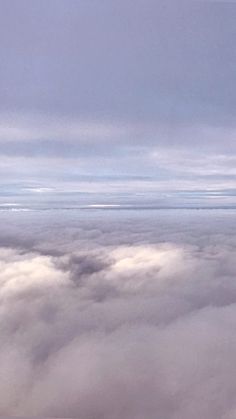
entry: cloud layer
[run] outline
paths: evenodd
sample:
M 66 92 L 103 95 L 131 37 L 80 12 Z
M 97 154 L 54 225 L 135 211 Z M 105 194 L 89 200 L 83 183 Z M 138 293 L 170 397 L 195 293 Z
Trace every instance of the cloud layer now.
M 186 419 L 190 418 L 217 419 L 232 419 L 236 412 L 234 363 L 236 344 L 235 336 L 236 290 L 235 238 L 230 232 L 234 215 L 214 212 L 197 215 L 186 213 L 183 221 L 179 222 L 180 213 L 159 213 L 159 220 L 153 216 L 149 220 L 144 213 L 130 219 L 128 214 L 114 218 L 107 209 L 106 224 L 100 210 L 97 218 L 86 219 L 88 215 L 63 220 L 57 217 L 52 224 L 50 216 L 43 215 L 37 228 L 34 222 L 39 215 L 14 215 L 21 233 L 17 232 L 16 225 L 9 226 L 8 234 L 2 234 L 0 254 L 1 283 L 0 288 L 0 315 L 1 333 L 0 366 L 1 370 L 0 389 L 0 414 L 5 415 L 117 419 L 142 418 Z M 13 215 L 5 214 L 6 222 Z M 11 243 L 14 234 L 15 246 Z

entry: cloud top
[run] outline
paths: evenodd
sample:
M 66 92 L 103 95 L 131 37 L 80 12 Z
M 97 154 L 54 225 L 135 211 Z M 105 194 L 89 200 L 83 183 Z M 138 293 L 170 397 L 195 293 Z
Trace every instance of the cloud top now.
M 172 215 L 164 215 L 166 222 L 149 220 L 143 215 L 140 223 L 130 221 L 122 215 L 117 221 L 112 217 L 107 225 L 96 219 L 86 224 L 76 218 L 65 224 L 60 238 L 58 224 L 43 217 L 44 233 L 39 234 L 27 228 L 29 220 L 26 216 L 18 217 L 19 227 L 24 225 L 25 237 L 17 233 L 16 227 L 12 226 L 12 232 L 19 238 L 18 245 L 12 245 L 8 230 L 8 238 L 2 239 L 0 253 L 1 279 L 0 290 L 1 350 L 0 411 L 2 415 L 100 418 L 156 418 L 157 414 L 166 419 L 202 418 L 207 419 L 232 419 L 235 411 L 235 374 L 234 370 L 236 297 L 235 276 L 235 239 L 226 232 L 232 227 L 230 220 L 214 212 L 210 224 L 205 224 L 208 215 L 196 216 L 189 214 L 185 218 L 186 232 Z M 168 236 L 165 231 L 169 224 L 173 226 Z

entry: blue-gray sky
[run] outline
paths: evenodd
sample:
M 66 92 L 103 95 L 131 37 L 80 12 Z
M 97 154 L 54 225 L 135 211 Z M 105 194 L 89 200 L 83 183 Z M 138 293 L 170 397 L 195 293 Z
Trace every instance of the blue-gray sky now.
M 89 202 L 148 202 L 178 204 L 184 201 L 196 204 L 233 204 L 236 196 L 236 147 L 235 136 L 236 86 L 235 79 L 236 57 L 236 6 L 234 2 L 207 1 L 111 0 L 10 0 L 0 0 L 0 58 L 0 156 L 1 195 L 4 202 L 25 196 L 34 199 L 52 199 L 63 194 L 69 202 L 72 198 L 77 201 L 89 196 Z

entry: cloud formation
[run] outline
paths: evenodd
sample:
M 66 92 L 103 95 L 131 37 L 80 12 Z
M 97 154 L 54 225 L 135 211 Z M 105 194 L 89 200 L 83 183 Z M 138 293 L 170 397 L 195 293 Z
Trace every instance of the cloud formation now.
M 0 365 L 1 369 L 0 390 L 0 415 L 73 417 L 86 419 L 95 418 L 147 418 L 192 419 L 233 419 L 235 412 L 235 380 L 234 361 L 236 345 L 235 337 L 236 291 L 235 237 L 227 233 L 232 227 L 232 218 L 213 211 L 210 223 L 206 224 L 209 214 L 187 214 L 182 224 L 173 214 L 160 214 L 160 219 L 147 219 L 145 213 L 130 221 L 126 215 L 115 219 L 110 213 L 106 224 L 102 215 L 97 217 L 86 221 L 86 215 L 81 219 L 70 217 L 70 222 L 55 217 L 52 225 L 50 217 L 43 216 L 38 227 L 29 227 L 29 216 L 17 216 L 17 225 L 21 232 L 23 227 L 26 234 L 18 233 L 15 224 L 8 231 L 8 238 L 2 236 L 0 254 L 1 281 L 0 290 L 0 314 L 1 334 Z M 14 246 L 11 241 L 12 232 L 18 240 Z M 31 214 L 31 222 L 39 216 Z M 5 214 L 6 220 L 13 215 Z

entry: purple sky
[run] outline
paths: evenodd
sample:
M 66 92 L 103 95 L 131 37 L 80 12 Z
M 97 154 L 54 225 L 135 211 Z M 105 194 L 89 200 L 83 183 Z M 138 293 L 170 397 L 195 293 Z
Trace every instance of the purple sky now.
M 91 202 L 121 202 L 134 201 L 178 204 L 185 198 L 195 204 L 233 204 L 235 200 L 236 159 L 235 124 L 236 96 L 235 72 L 236 64 L 236 5 L 232 2 L 196 1 L 118 0 L 37 0 L 0 0 L 0 57 L 0 151 L 1 201 L 18 196 L 36 199 L 51 199 L 63 195 L 68 200 L 78 200 L 89 194 Z

